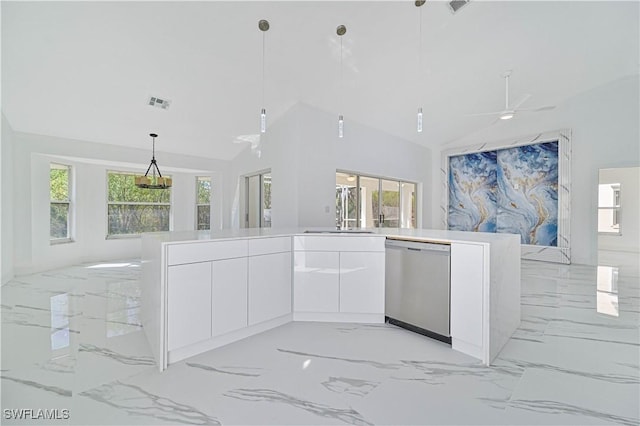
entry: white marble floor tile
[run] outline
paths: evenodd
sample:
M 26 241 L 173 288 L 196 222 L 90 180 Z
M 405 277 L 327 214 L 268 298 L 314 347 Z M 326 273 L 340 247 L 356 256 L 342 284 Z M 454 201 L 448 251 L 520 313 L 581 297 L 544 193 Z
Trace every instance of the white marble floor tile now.
M 604 380 L 596 376 L 569 374 L 548 369 L 528 368 L 523 376 L 519 385 L 507 404 L 506 417 L 518 424 L 523 423 L 517 419 L 525 420 L 530 412 L 536 414 L 528 419 L 533 419 L 540 424 L 569 424 L 573 425 L 600 424 L 638 425 L 640 421 L 640 414 L 638 406 L 640 399 L 637 383 L 622 381 Z
M 640 395 L 640 286 L 633 260 L 608 255 L 609 265 L 619 267 L 615 289 L 617 316 L 599 312 L 596 266 L 562 265 L 525 261 L 522 265 L 522 324 L 490 368 L 444 344 L 389 325 L 318 323 L 292 323 L 174 364 L 161 374 L 156 368 L 139 321 L 140 289 L 140 265 L 139 261 L 97 262 L 18 278 L 1 287 L 2 351 L 0 378 L 2 408 L 69 409 L 70 418 L 49 421 L 2 419 L 3 424 L 127 425 L 132 424 L 358 424 L 453 424 L 488 425 L 534 424 L 557 425 L 639 424 Z

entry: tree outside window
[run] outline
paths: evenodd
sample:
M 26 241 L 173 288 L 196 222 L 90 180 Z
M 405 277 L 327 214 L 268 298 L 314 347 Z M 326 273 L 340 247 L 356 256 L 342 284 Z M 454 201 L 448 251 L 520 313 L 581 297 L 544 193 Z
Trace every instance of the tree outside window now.
M 67 165 L 52 163 L 50 165 L 50 241 L 53 243 L 71 241 L 71 232 L 70 228 L 71 222 L 70 218 L 71 208 L 71 192 L 70 183 L 71 167 Z
M 170 231 L 171 199 L 171 189 L 147 189 L 136 187 L 133 173 L 113 171 L 107 171 L 108 195 L 107 207 L 108 211 L 108 237 L 124 235 L 135 235 L 146 232 Z
M 211 177 L 196 177 L 196 230 L 209 230 L 210 228 L 211 183 Z

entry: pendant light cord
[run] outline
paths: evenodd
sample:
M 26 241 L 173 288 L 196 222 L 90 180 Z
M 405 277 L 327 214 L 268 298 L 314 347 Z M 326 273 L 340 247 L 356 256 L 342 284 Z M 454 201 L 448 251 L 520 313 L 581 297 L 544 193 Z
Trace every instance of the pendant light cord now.
M 343 92 L 344 88 L 343 81 L 343 36 L 340 36 L 340 110 L 342 114 L 343 104 Z
M 262 31 L 262 106 L 264 109 L 265 91 L 265 35 L 266 31 Z
M 418 78 L 420 78 L 420 74 L 422 66 L 422 10 L 420 6 L 419 11 L 419 28 L 418 49 L 418 68 L 417 70 Z

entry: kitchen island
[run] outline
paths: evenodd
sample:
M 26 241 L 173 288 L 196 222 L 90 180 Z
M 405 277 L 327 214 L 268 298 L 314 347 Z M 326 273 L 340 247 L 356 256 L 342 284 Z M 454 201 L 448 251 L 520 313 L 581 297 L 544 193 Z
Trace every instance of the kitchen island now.
M 379 229 L 338 232 L 328 229 L 284 229 L 256 228 L 235 230 L 178 232 L 145 234 L 142 239 L 143 285 L 141 320 L 159 369 L 164 370 L 169 364 L 259 333 L 292 321 L 321 321 L 383 323 L 385 319 L 384 301 L 385 239 L 389 238 L 451 245 L 451 348 L 490 364 L 520 323 L 520 243 L 517 235 L 417 229 Z

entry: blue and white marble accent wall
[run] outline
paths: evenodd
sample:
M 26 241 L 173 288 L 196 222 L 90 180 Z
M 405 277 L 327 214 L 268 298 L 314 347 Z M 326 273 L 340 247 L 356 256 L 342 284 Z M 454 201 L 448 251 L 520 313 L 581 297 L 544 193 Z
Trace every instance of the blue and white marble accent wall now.
M 494 232 L 520 234 L 523 258 L 564 263 L 570 263 L 569 226 L 570 130 L 563 130 L 539 134 L 511 141 L 479 144 L 475 146 L 453 149 L 444 152 L 441 173 L 443 185 L 443 222 L 445 229 L 480 232 Z
M 557 246 L 558 212 L 558 141 L 523 146 L 497 151 L 497 183 L 498 187 L 497 208 L 497 227 L 496 232 L 520 234 L 522 244 L 549 246 Z
M 497 224 L 497 157 L 495 151 L 490 151 L 457 156 L 450 158 L 449 186 L 450 190 L 449 207 L 449 229 L 453 230 L 483 232 L 496 232 Z

